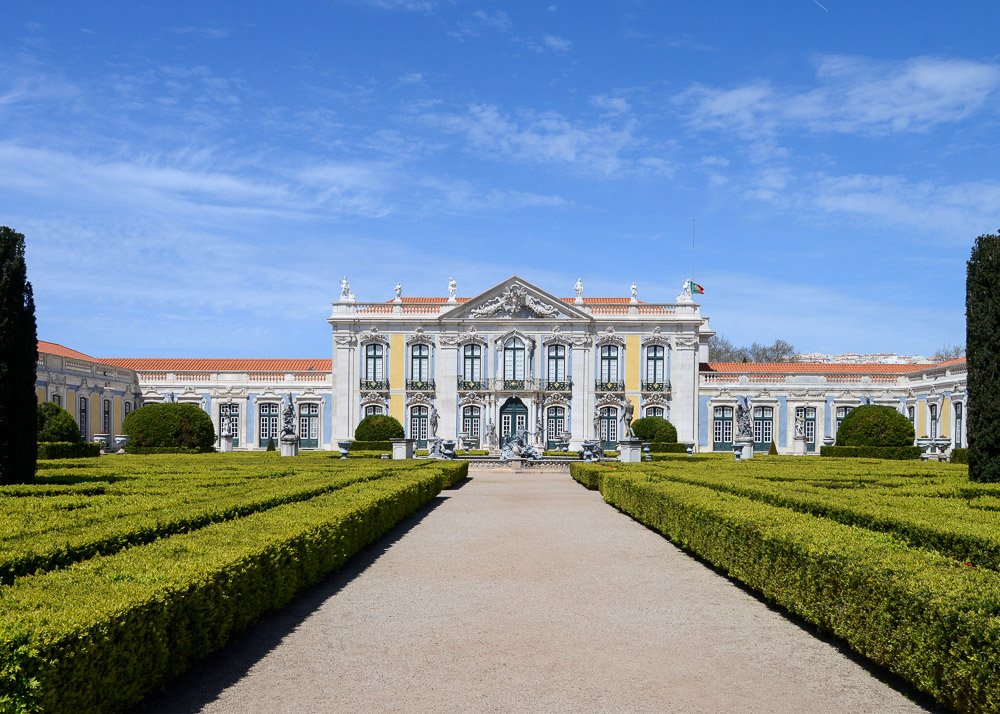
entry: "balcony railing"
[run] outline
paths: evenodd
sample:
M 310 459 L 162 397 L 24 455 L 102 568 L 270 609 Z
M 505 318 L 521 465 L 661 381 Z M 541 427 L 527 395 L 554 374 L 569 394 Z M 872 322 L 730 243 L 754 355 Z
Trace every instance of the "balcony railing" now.
M 572 391 L 572 380 L 549 380 L 545 382 L 544 388 L 546 391 L 559 392 Z
M 643 381 L 641 384 L 642 391 L 651 392 L 664 392 L 669 391 L 670 387 L 669 381 Z
M 361 379 L 360 382 L 360 389 L 363 391 L 389 391 L 389 384 L 388 380 Z
M 502 391 L 528 391 L 536 389 L 536 380 L 529 378 L 523 378 L 521 379 L 505 379 L 499 380 L 498 389 Z
M 598 380 L 595 384 L 595 390 L 598 392 L 620 392 L 624 391 L 624 383 L 620 381 L 608 381 Z
M 425 379 L 423 380 L 406 380 L 405 386 L 407 390 L 418 391 L 434 391 L 435 387 L 435 383 L 433 379 Z
M 486 391 L 492 389 L 492 380 L 484 379 L 464 379 L 460 378 L 458 381 L 458 390 L 467 392 L 474 391 Z

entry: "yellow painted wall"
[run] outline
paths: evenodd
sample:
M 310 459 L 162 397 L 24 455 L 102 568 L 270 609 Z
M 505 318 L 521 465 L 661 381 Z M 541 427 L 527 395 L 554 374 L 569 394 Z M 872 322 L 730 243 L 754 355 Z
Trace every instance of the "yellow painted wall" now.
M 939 436 L 950 437 L 951 429 L 951 415 L 952 407 L 950 398 L 943 398 L 939 418 Z
M 113 402 L 113 411 L 112 418 L 113 430 L 115 434 L 121 434 L 122 432 L 121 425 L 122 427 L 122 401 L 121 397 L 114 397 Z
M 36 396 L 39 403 L 46 401 L 46 391 L 44 387 L 36 387 Z
M 102 433 L 102 424 L 101 399 L 99 395 L 95 394 L 91 395 L 90 404 L 90 418 L 91 426 L 90 435 Z
M 928 435 L 927 413 L 926 401 L 922 400 L 915 403 L 917 420 L 916 431 L 916 436 L 919 438 Z
M 625 390 L 639 390 L 640 386 L 641 362 L 641 356 L 640 337 L 637 335 L 628 335 L 626 338 L 626 344 L 625 355 L 626 359 L 625 380 Z M 638 403 L 636 403 L 636 414 L 638 414 Z
M 390 364 L 389 369 L 390 387 L 395 390 L 403 390 L 405 386 L 405 343 L 403 334 L 392 334 L 390 338 Z M 390 415 L 397 419 L 400 423 L 405 425 L 405 405 L 403 393 L 391 394 L 390 401 Z
M 65 394 L 65 402 L 63 406 L 74 418 L 78 424 L 77 403 L 77 397 L 75 392 L 71 390 L 67 390 Z

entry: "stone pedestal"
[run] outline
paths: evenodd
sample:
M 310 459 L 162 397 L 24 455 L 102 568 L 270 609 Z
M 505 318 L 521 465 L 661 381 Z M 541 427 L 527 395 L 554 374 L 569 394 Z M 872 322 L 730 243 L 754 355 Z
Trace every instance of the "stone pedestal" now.
M 397 460 L 412 459 L 414 450 L 414 440 L 403 438 L 401 439 L 391 439 L 392 449 L 392 459 Z
M 219 450 L 224 453 L 228 453 L 233 451 L 233 436 L 228 434 L 223 434 L 220 438 L 220 445 Z
M 297 456 L 299 453 L 299 442 L 298 437 L 293 434 L 292 435 L 282 436 L 279 441 L 280 443 L 280 456 L 284 457 L 291 456 Z
M 738 446 L 739 448 L 740 452 L 739 461 L 752 459 L 754 455 L 753 442 L 752 437 L 737 437 L 734 443 L 734 452 Z
M 638 463 L 642 461 L 642 442 L 637 439 L 624 439 L 619 442 L 620 452 L 619 461 L 623 463 Z
M 807 452 L 807 444 L 805 436 L 796 436 L 793 440 L 793 454 L 797 456 L 804 456 Z

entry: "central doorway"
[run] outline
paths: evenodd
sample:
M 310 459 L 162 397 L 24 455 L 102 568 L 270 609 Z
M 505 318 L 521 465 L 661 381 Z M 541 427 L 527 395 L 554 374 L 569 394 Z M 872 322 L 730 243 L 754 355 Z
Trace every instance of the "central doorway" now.
M 522 429 L 526 429 L 528 421 L 528 410 L 525 404 L 517 397 L 511 397 L 504 402 L 500 409 L 500 435 L 501 443 L 503 443 L 503 439 L 513 434 Z

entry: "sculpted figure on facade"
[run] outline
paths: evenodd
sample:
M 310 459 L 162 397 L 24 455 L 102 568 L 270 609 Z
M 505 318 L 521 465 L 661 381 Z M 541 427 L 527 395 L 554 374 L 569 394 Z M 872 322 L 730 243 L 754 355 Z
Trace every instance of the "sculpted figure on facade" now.
M 398 302 L 402 300 L 402 288 L 401 284 L 398 280 L 395 286 L 395 295 L 394 299 Z
M 633 302 L 637 302 L 637 285 L 635 281 L 633 281 L 630 286 L 631 300 Z
M 492 450 L 496 449 L 498 444 L 497 439 L 497 434 L 495 424 L 491 418 L 488 422 L 486 431 L 486 435 L 488 447 Z
M 744 396 L 739 398 L 736 408 L 737 437 L 748 437 L 752 438 L 752 428 L 749 398 Z
M 430 431 L 431 437 L 437 437 L 437 433 L 439 424 L 439 414 L 436 408 L 432 405 L 429 418 Z
M 281 435 L 282 437 L 295 435 L 293 398 L 291 393 L 288 393 L 285 400 L 285 407 L 283 411 L 283 425 Z
M 632 424 L 634 412 L 634 405 L 632 401 L 626 398 L 622 402 L 622 406 L 623 438 L 628 439 L 635 439 L 635 434 L 632 428 Z
M 449 302 L 453 302 L 456 300 L 457 292 L 457 283 L 454 278 L 449 278 L 448 285 L 448 298 Z
M 582 277 L 577 279 L 574 287 L 575 294 L 577 302 L 582 301 L 584 288 Z
M 340 283 L 341 292 L 340 297 L 341 301 L 348 301 L 351 297 L 351 293 L 348 278 L 345 276 L 341 278 Z
M 795 418 L 795 438 L 800 439 L 805 439 L 805 419 L 804 412 L 798 411 L 797 410 Z
M 506 317 L 511 317 L 516 315 L 524 309 L 538 317 L 554 317 L 560 313 L 556 308 L 529 294 L 523 285 L 516 283 L 507 287 L 498 295 L 472 310 L 470 314 L 472 318 L 495 316 L 502 314 Z

